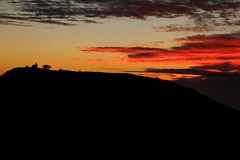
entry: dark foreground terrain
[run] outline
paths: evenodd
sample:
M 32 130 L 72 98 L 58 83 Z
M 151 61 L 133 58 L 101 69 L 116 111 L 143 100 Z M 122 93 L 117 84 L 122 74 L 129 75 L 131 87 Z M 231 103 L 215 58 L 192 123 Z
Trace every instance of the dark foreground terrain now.
M 4 106 L 6 107 L 13 103 L 21 108 L 26 107 L 43 109 L 44 108 L 48 110 L 64 108 L 68 111 L 72 109 L 87 110 L 91 110 L 100 114 L 104 114 L 108 113 L 112 115 L 117 114 L 144 114 L 160 115 L 166 113 L 180 113 L 199 114 L 199 113 L 216 115 L 235 111 L 230 108 L 201 95 L 197 92 L 191 89 L 183 87 L 172 82 L 155 79 L 146 78 L 128 74 L 93 73 L 89 72 L 54 71 L 52 71 L 36 68 L 16 68 L 6 73 L 0 77 L 1 93 L 1 97 L 8 102 Z
M 41 69 L 25 68 L 17 68 L 8 72 L 0 77 L 1 99 L 1 128 L 4 134 L 3 138 L 7 141 L 6 145 L 19 144 L 18 148 L 22 148 L 22 145 L 27 144 L 31 149 L 31 146 L 42 146 L 52 152 L 53 146 L 66 148 L 70 147 L 74 150 L 78 149 L 75 145 L 85 148 L 96 146 L 97 150 L 102 149 L 103 145 L 108 145 L 111 150 L 116 149 L 112 146 L 127 148 L 132 152 L 133 147 L 140 149 L 152 147 L 156 149 L 154 144 L 158 145 L 165 141 L 169 145 L 169 140 L 174 142 L 177 138 L 183 141 L 179 144 L 186 144 L 185 140 L 182 136 L 187 138 L 194 133 L 201 133 L 203 130 L 205 135 L 208 135 L 210 130 L 216 127 L 229 132 L 229 129 L 222 128 L 233 124 L 234 128 L 238 128 L 238 112 L 230 108 L 201 95 L 197 92 L 191 89 L 183 87 L 172 82 L 155 79 L 146 78 L 128 74 L 87 73 L 83 72 L 57 71 L 50 71 Z M 217 135 L 212 132 L 214 138 Z

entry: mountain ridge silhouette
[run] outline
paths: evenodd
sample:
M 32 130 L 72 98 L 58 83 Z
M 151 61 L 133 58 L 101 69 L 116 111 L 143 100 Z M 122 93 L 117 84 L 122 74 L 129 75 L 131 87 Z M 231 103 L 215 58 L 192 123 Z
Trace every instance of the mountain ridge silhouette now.
M 0 79 L 1 113 L 7 128 L 30 131 L 33 129 L 38 133 L 43 134 L 46 132 L 57 130 L 67 135 L 86 131 L 86 136 L 94 137 L 100 135 L 104 137 L 112 132 L 118 133 L 119 136 L 126 135 L 133 131 L 134 135 L 140 133 L 148 137 L 152 136 L 157 137 L 160 130 L 176 130 L 171 134 L 184 129 L 190 129 L 195 128 L 199 130 L 204 129 L 212 129 L 216 127 L 230 126 L 238 122 L 239 112 L 203 96 L 194 90 L 181 86 L 173 82 L 127 74 L 90 72 L 54 71 L 35 68 L 16 68 L 5 73 Z
M 140 101 L 149 102 L 149 105 L 153 105 L 152 101 L 158 102 L 158 105 L 167 108 L 166 105 L 178 110 L 177 108 L 170 105 L 179 105 L 184 111 L 184 106 L 189 109 L 193 109 L 194 111 L 207 109 L 208 110 L 212 109 L 217 111 L 220 110 L 226 111 L 231 109 L 221 104 L 201 95 L 197 92 L 191 89 L 179 85 L 173 82 L 150 78 L 143 77 L 130 74 L 116 73 L 85 72 L 63 71 L 65 70 L 54 71 L 37 68 L 28 68 L 16 68 L 7 72 L 0 77 L 0 86 L 2 83 L 2 88 L 9 88 L 8 93 L 11 89 L 16 90 L 15 93 L 19 92 L 19 95 L 23 94 L 31 96 L 31 94 L 36 94 L 36 99 L 38 94 L 46 95 L 44 97 L 50 97 L 54 95 L 68 99 L 71 96 L 77 100 L 78 95 L 88 99 L 92 96 L 91 98 L 101 100 L 102 97 L 107 104 L 108 101 L 115 100 L 121 101 L 132 100 L 136 104 Z M 194 106 L 200 107 L 195 110 Z M 194 100 L 198 100 L 194 103 Z

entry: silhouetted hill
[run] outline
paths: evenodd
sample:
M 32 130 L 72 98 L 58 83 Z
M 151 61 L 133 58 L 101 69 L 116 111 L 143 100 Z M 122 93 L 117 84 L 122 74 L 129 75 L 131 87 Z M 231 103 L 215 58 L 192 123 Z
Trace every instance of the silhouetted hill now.
M 32 139 L 37 140 L 37 144 L 43 144 L 43 146 L 51 142 L 56 145 L 64 143 L 63 139 L 72 143 L 79 142 L 88 145 L 98 143 L 98 148 L 104 144 L 109 143 L 110 146 L 118 146 L 118 144 L 132 148 L 127 144 L 132 143 L 134 146 L 139 147 L 146 143 L 153 144 L 160 138 L 170 143 L 165 137 L 172 138 L 169 140 L 181 139 L 185 142 L 181 136 L 189 137 L 195 127 L 195 133 L 200 133 L 204 128 L 207 135 L 210 130 L 217 126 L 221 128 L 237 122 L 238 112 L 201 95 L 194 90 L 183 87 L 172 82 L 142 77 L 129 74 L 94 73 L 82 72 L 58 71 L 50 71 L 41 69 L 25 68 L 16 68 L 6 73 L 0 77 L 1 116 L 4 127 L 7 136 L 11 137 L 12 141 L 20 141 L 19 144 L 25 144 L 26 139 L 33 143 Z
M 42 69 L 26 68 L 16 68 L 5 73 L 0 79 L 0 83 L 2 90 L 5 89 L 4 93 L 6 98 L 18 99 L 18 101 L 27 105 L 39 105 L 43 107 L 47 105 L 54 106 L 63 104 L 67 107 L 79 107 L 86 108 L 94 106 L 94 108 L 100 111 L 106 110 L 107 113 L 112 110 L 115 112 L 140 112 L 141 114 L 146 112 L 156 114 L 156 112 L 162 113 L 167 112 L 181 112 L 194 114 L 195 113 L 210 113 L 215 114 L 219 112 L 230 112 L 233 110 L 225 106 L 199 94 L 199 93 L 191 89 L 183 87 L 172 82 L 157 79 L 147 78 L 129 74 L 98 73 L 88 72 L 56 71 L 51 71 Z M 32 102 L 29 100 L 35 100 Z

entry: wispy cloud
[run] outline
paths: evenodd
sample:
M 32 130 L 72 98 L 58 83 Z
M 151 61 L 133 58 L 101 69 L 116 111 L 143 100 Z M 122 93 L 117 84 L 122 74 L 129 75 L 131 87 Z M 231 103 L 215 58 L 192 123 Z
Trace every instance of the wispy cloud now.
M 204 26 L 186 25 L 168 25 L 166 26 L 160 26 L 158 27 L 154 26 L 153 29 L 157 32 L 184 32 L 188 33 L 191 32 L 195 33 L 200 32 L 204 33 L 205 32 L 212 32 L 220 30 L 221 29 L 215 26 L 208 26 L 210 25 Z
M 157 63 L 161 65 L 167 64 L 167 63 L 171 64 L 175 64 L 190 65 L 195 64 L 210 63 L 210 62 L 214 63 L 226 61 L 229 61 L 233 63 L 240 63 L 240 34 L 238 31 L 237 33 L 225 34 L 216 34 L 205 36 L 207 35 L 198 35 L 179 39 L 175 39 L 174 42 L 177 42 L 179 45 L 167 49 L 165 48 L 136 47 L 98 47 L 88 48 L 80 51 L 86 53 L 102 53 L 117 54 L 121 54 L 126 57 L 121 60 L 131 62 Z
M 214 26 L 216 23 L 224 25 L 239 25 L 240 20 L 236 17 L 240 12 L 240 0 L 207 0 L 203 1 L 195 0 L 181 0 L 183 1 L 175 0 L 5 0 L 13 9 L 14 7 L 14 12 L 2 11 L 0 19 L 3 20 L 28 21 L 47 23 L 51 23 L 65 25 L 65 24 L 69 25 L 79 21 L 89 23 L 93 23 L 97 21 L 97 19 L 117 17 L 141 19 L 145 19 L 149 17 L 166 18 L 186 17 L 194 21 L 195 24 L 199 24 L 207 26 Z M 4 14 L 9 14 L 10 16 L 3 18 Z
M 202 70 L 213 70 L 217 72 L 240 72 L 240 65 L 235 65 L 228 62 L 224 62 L 226 63 L 214 64 L 208 64 L 201 66 L 190 67 L 193 69 Z
M 157 73 L 165 73 L 184 74 L 198 75 L 205 76 L 233 76 L 240 75 L 240 65 L 234 65 L 228 62 L 224 62 L 226 63 L 208 64 L 200 66 L 194 66 L 187 69 L 162 69 L 148 68 L 144 70 L 144 72 Z

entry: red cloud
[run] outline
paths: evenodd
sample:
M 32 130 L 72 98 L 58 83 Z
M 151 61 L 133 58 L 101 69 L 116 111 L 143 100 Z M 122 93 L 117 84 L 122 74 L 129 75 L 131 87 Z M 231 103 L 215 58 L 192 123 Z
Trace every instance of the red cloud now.
M 174 40 L 182 45 L 174 47 L 167 49 L 158 48 L 138 47 L 101 47 L 89 48 L 81 51 L 87 53 L 102 53 L 123 54 L 127 56 L 121 60 L 124 61 L 131 62 L 158 63 L 164 65 L 168 64 L 179 65 L 189 65 L 207 63 L 219 63 L 229 61 L 234 64 L 240 64 L 240 33 L 230 34 L 216 35 L 204 36 L 200 35 L 179 39 Z

